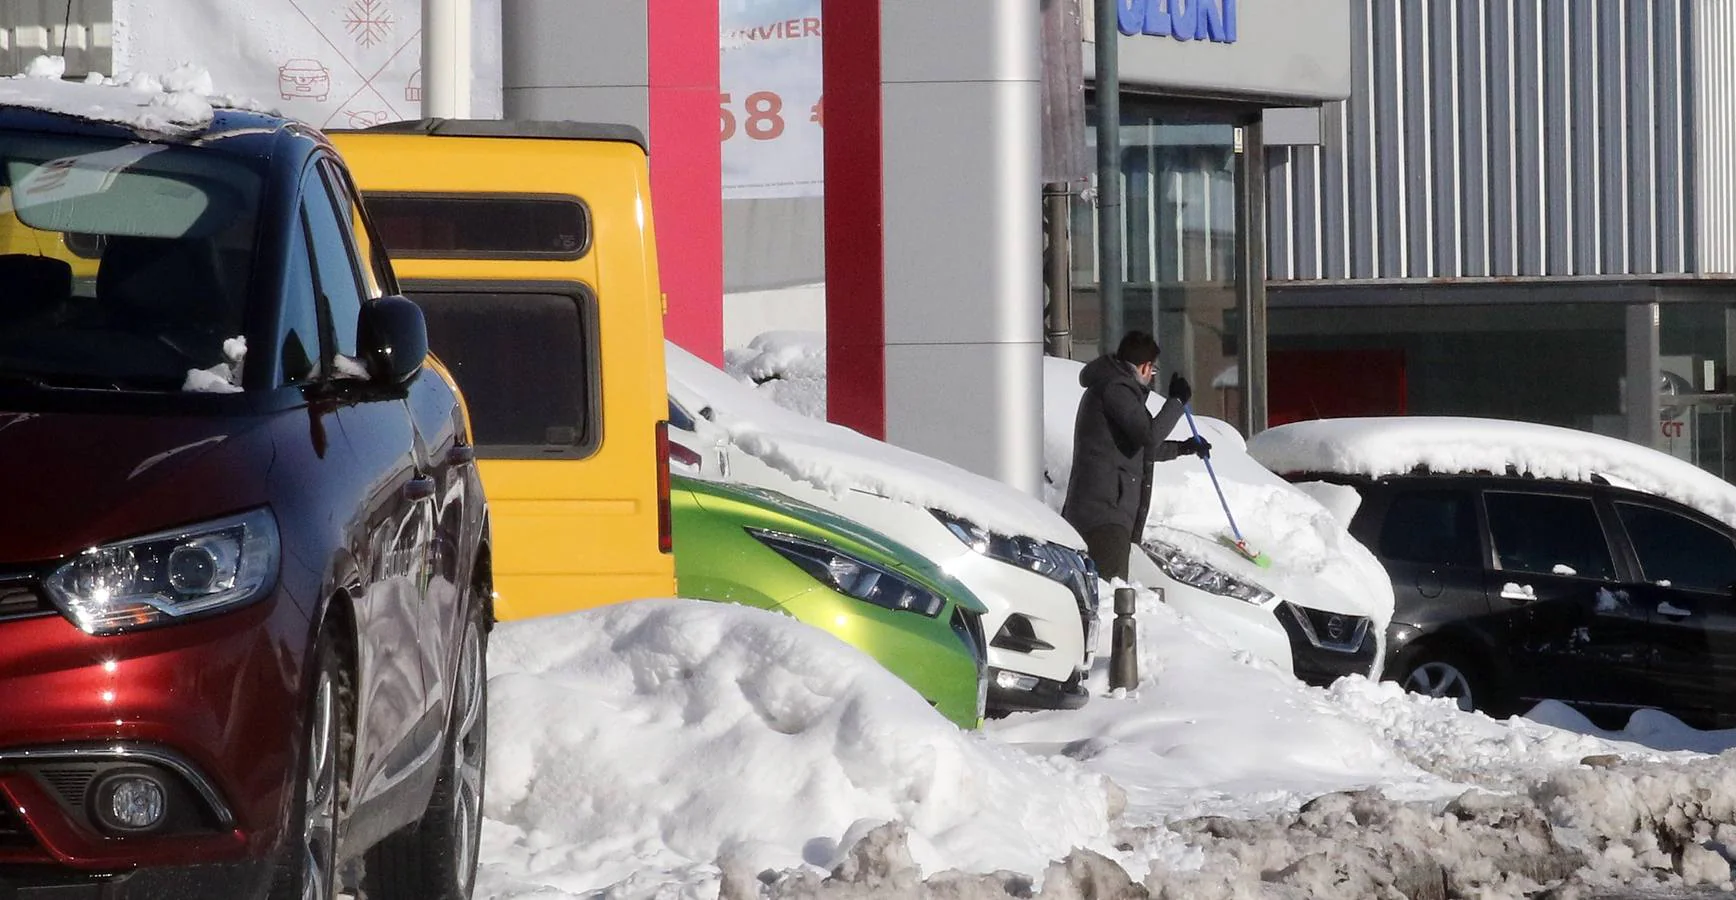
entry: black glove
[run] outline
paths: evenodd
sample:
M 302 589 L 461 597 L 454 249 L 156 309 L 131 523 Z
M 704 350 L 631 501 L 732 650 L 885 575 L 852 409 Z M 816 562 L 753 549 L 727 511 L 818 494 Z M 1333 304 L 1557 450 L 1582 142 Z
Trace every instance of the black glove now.
M 1191 400 L 1192 393 L 1190 383 L 1178 372 L 1173 374 L 1169 382 L 1168 389 L 1166 393 L 1167 397 L 1183 405 L 1187 405 Z
M 1194 436 L 1180 442 L 1179 452 L 1183 454 L 1189 454 L 1204 458 L 1210 457 L 1211 444 L 1202 437 Z

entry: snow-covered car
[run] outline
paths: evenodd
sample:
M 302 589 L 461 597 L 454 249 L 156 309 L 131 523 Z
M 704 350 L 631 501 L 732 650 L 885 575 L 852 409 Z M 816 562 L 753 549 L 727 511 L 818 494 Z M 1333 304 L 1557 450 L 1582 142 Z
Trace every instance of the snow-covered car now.
M 1456 417 L 1396 417 L 1299 422 L 1265 432 L 1250 443 L 1250 452 L 1290 479 L 1358 493 L 1350 528 L 1386 566 L 1395 589 L 1396 611 L 1388 637 L 1388 673 L 1410 690 L 1455 698 L 1461 706 L 1499 714 L 1518 712 L 1543 699 L 1563 700 L 1597 720 L 1620 724 L 1634 709 L 1658 708 L 1694 725 L 1727 727 L 1736 717 L 1727 686 L 1736 675 L 1736 658 L 1723 648 L 1736 638 L 1731 592 L 1736 585 L 1736 487 L 1674 456 L 1614 438 L 1547 425 Z
M 1202 435 L 1212 444 L 1211 461 L 1223 492 L 1222 504 L 1203 460 L 1190 456 L 1155 465 L 1151 510 L 1137 552 L 1129 560 L 1129 581 L 1163 591 L 1165 601 L 1238 647 L 1275 664 L 1309 683 L 1324 684 L 1350 674 L 1380 677 L 1387 626 L 1392 613 L 1392 589 L 1379 562 L 1320 501 L 1284 481 L 1247 455 L 1242 435 L 1222 420 L 1200 416 L 1193 419 Z M 1062 505 L 1071 466 L 1074 417 L 1081 394 L 1079 362 L 1050 358 L 1045 361 L 1045 460 L 1052 507 Z M 1271 565 L 1264 568 L 1226 544 L 1234 534 L 1223 506 L 1227 505 L 1250 549 L 1266 554 Z M 1192 436 L 1185 419 L 1170 436 L 1174 440 Z M 1153 394 L 1150 405 L 1155 413 L 1165 398 Z
M 672 463 L 677 471 L 774 490 L 869 526 L 911 548 L 967 586 L 988 607 L 982 621 L 988 641 L 990 712 L 1078 707 L 1089 699 L 1084 683 L 1092 662 L 1097 626 L 1097 578 L 1078 533 L 1043 503 L 1000 483 L 783 408 L 759 396 L 754 389 L 672 344 L 667 345 Z

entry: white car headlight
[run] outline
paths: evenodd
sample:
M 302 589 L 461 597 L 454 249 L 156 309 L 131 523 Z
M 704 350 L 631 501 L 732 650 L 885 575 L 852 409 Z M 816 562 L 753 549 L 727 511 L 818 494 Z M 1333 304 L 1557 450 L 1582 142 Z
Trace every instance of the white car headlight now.
M 931 513 L 956 537 L 976 552 L 994 559 L 1032 571 L 1065 584 L 1084 564 L 1076 551 L 1023 536 L 1008 536 L 992 532 L 969 520 L 938 509 L 929 509 Z
M 1207 592 L 1240 600 L 1256 605 L 1263 604 L 1274 596 L 1271 591 L 1240 579 L 1161 541 L 1149 540 L 1140 545 L 1147 555 L 1172 579 Z
M 111 634 L 168 622 L 210 610 L 244 604 L 260 597 L 275 583 L 280 558 L 280 539 L 275 517 L 263 508 L 239 515 L 91 548 L 62 564 L 43 582 L 51 599 L 68 618 L 89 634 Z

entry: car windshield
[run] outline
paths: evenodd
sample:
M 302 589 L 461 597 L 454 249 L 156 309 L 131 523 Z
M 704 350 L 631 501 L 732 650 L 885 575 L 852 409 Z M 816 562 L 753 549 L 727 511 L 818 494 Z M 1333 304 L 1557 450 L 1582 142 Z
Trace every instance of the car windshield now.
M 72 136 L 0 131 L 0 383 L 36 386 L 157 391 L 205 390 L 237 392 L 244 341 L 239 340 L 248 291 L 261 178 L 249 163 L 233 155 L 191 146 Z

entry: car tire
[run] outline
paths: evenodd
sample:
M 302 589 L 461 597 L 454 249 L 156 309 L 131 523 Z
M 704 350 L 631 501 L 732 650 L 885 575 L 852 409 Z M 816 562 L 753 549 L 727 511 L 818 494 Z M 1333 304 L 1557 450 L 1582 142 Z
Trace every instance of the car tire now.
M 322 636 L 314 653 L 315 669 L 291 821 L 278 861 L 270 894 L 272 900 L 333 900 L 338 894 L 337 847 L 344 767 L 341 762 L 349 741 L 351 691 L 347 671 L 330 639 Z
M 366 853 L 363 870 L 363 895 L 371 900 L 468 900 L 473 890 L 479 849 L 487 742 L 487 633 L 479 606 L 467 618 L 454 679 L 452 717 L 438 781 L 426 811 L 418 821 L 386 838 Z
M 1405 690 L 1424 695 L 1455 700 L 1463 711 L 1481 711 L 1492 714 L 1499 711 L 1502 705 L 1497 699 L 1480 669 L 1461 654 L 1447 650 L 1438 651 L 1424 647 L 1409 658 L 1397 680 Z

